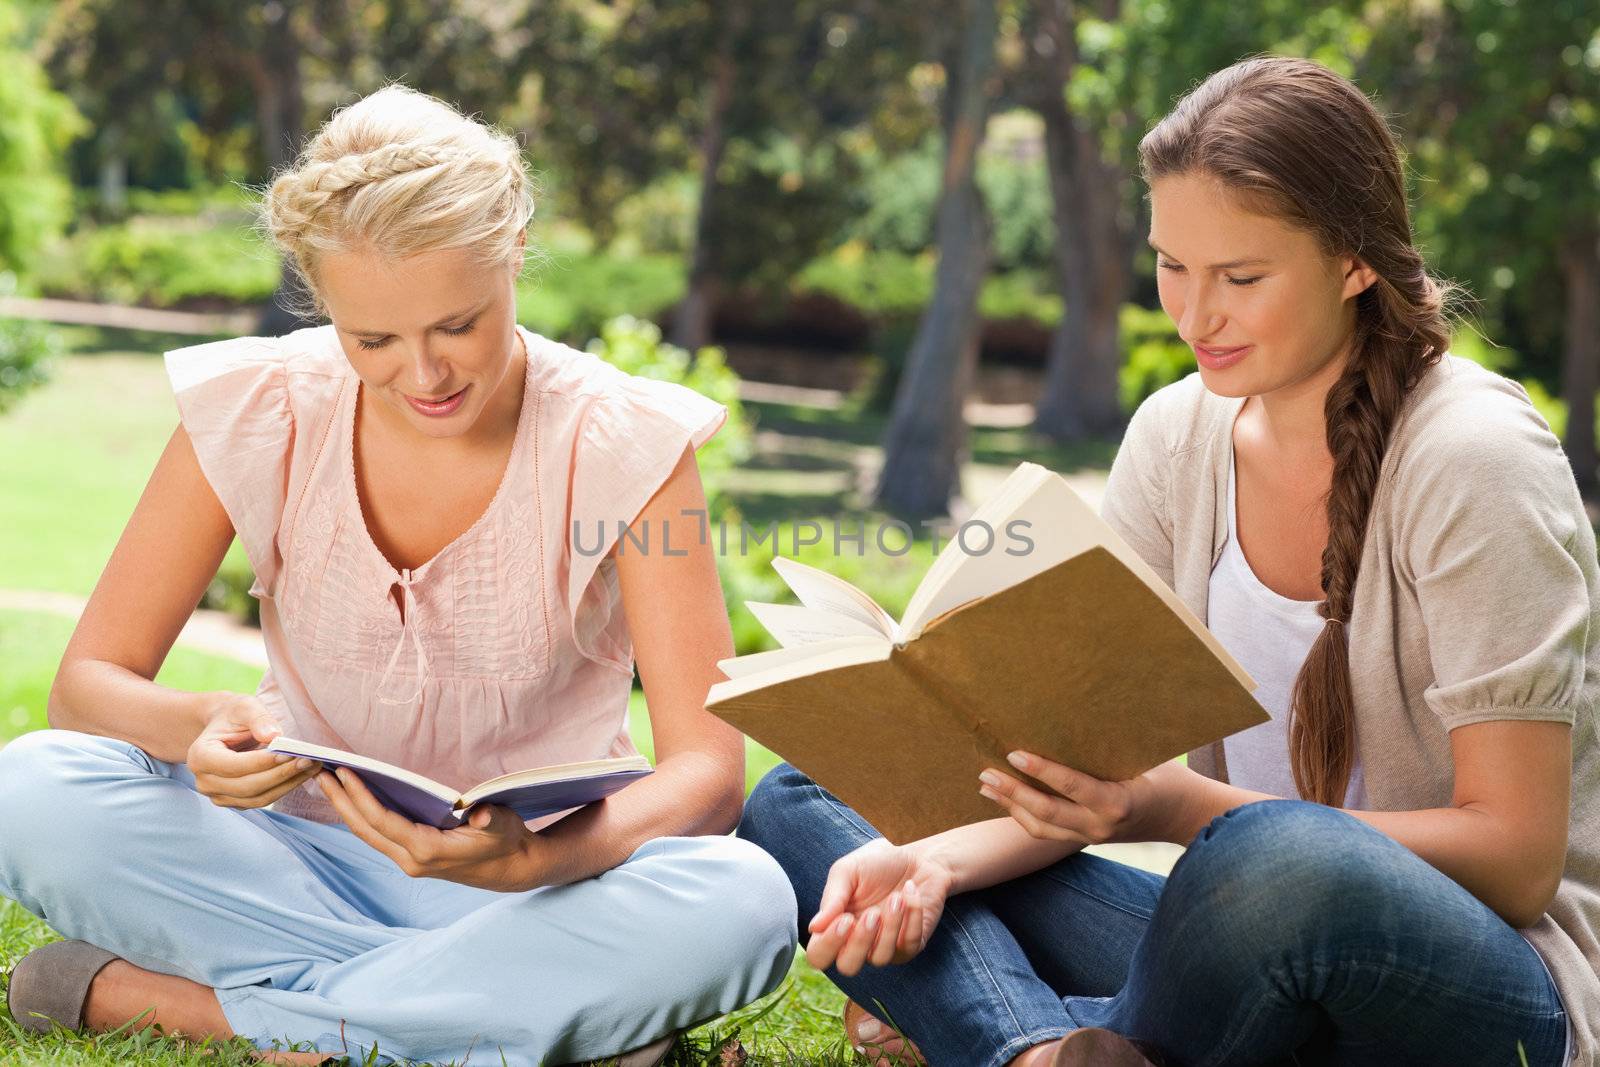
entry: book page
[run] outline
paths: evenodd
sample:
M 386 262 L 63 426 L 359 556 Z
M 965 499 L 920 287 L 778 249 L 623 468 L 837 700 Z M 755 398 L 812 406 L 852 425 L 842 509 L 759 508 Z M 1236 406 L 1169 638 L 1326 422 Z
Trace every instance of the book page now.
M 859 621 L 873 628 L 890 640 L 899 640 L 899 626 L 893 618 L 867 594 L 846 580 L 820 569 L 783 557 L 774 557 L 772 565 L 803 605 L 814 610 L 833 612 Z
M 728 679 L 738 678 L 799 664 L 842 648 L 859 647 L 865 639 L 853 636 L 806 644 L 791 648 L 782 648 L 719 660 L 717 665 Z
M 857 618 L 828 611 L 819 611 L 808 607 L 745 601 L 745 605 L 782 647 L 788 648 L 845 637 L 873 637 L 882 640 L 884 635 L 875 627 Z
M 958 540 L 946 545 L 920 585 L 900 625 L 908 641 L 920 635 L 932 621 L 961 606 L 1017 584 L 1097 546 L 1107 550 L 1145 584 L 1200 638 L 1246 688 L 1254 691 L 1255 681 L 1153 569 L 1058 475 L 1037 464 L 1024 462 L 971 517 L 988 523 L 994 530 L 994 542 L 986 553 L 967 553 Z M 984 547 L 980 539 L 972 538 L 975 547 Z
M 827 649 L 790 662 L 779 662 L 770 669 L 745 673 L 712 685 L 707 696 L 707 704 L 756 692 L 782 682 L 827 672 L 842 667 L 880 662 L 889 659 L 895 648 L 894 644 L 880 638 L 872 641 L 844 641 L 806 646 L 807 651 Z
M 534 786 L 573 784 L 586 779 L 623 775 L 628 782 L 653 772 L 649 761 L 641 755 L 635 755 L 552 765 L 507 773 L 481 783 L 462 795 L 458 807 L 465 808 L 481 801 L 502 803 L 495 795 Z M 528 820 L 538 816 L 523 816 Z
M 1099 520 L 1060 477 L 1038 464 L 1023 462 L 1015 469 L 998 490 L 974 511 L 968 522 L 985 524 L 993 533 L 992 540 L 979 529 L 969 539 L 976 551 L 969 554 L 960 538 L 954 538 L 943 548 L 912 597 L 900 625 L 907 641 L 918 635 L 931 620 L 963 604 L 1013 585 L 1089 546 L 1074 538 L 1074 551 L 1060 550 L 1048 561 L 1041 556 L 1041 550 L 1056 547 L 1068 524 L 1037 513 L 1041 509 L 1025 507 L 1025 501 L 1042 487 L 1056 481 L 1095 522 Z M 1013 529 L 1022 534 L 1022 539 L 1013 535 Z M 1019 520 L 1027 525 L 1012 527 Z
M 453 813 L 458 799 L 457 791 L 424 776 L 376 759 L 279 735 L 267 745 L 268 750 L 314 759 L 329 767 L 345 767 L 355 772 L 378 800 L 386 806 L 413 821 L 443 829 L 458 825 L 459 821 Z
M 266 746 L 271 751 L 287 753 L 357 770 L 369 771 L 407 783 L 452 804 L 458 797 L 458 792 L 450 787 L 418 774 L 377 759 L 279 735 Z

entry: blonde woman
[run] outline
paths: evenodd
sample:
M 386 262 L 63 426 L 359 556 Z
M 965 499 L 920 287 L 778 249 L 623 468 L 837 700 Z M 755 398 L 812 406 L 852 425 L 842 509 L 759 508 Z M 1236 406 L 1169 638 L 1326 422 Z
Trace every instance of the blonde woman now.
M 1162 301 L 1200 370 L 1150 397 L 1135 414 L 1109 476 L 1103 515 L 1248 669 L 1273 720 L 1124 782 L 1104 782 L 1030 752 L 963 784 L 993 800 L 998 818 L 897 847 L 791 766 L 777 767 L 752 793 L 740 832 L 775 853 L 797 887 L 808 956 L 852 997 L 845 1026 L 876 1063 L 925 1061 L 935 1067 L 1114 1067 L 1324 1064 L 1593 1065 L 1600 1061 L 1600 750 L 1594 720 L 1600 689 L 1600 576 L 1594 537 L 1562 448 L 1521 387 L 1449 352 L 1442 294 L 1412 240 L 1399 150 L 1381 114 L 1351 82 L 1311 61 L 1266 56 L 1225 68 L 1198 86 L 1140 142 Z M 1081 851 L 1088 844 L 1157 839 L 1188 846 L 1168 878 Z
M 753 1001 L 779 984 L 793 955 L 794 895 L 774 860 L 731 836 L 743 797 L 743 738 L 703 710 L 703 698 L 732 642 L 712 553 L 700 525 L 705 501 L 693 454 L 725 421 L 726 408 L 678 385 L 639 378 L 516 326 L 515 289 L 532 202 L 522 154 L 511 139 L 422 94 L 391 86 L 335 114 L 265 197 L 266 226 L 332 324 L 278 338 L 239 338 L 166 354 L 181 418 L 70 642 L 49 700 L 51 729 L 24 736 L 0 751 L 0 890 L 69 938 L 28 955 L 10 978 L 10 1011 L 24 1026 L 115 1027 L 146 1010 L 171 1033 L 309 1044 L 317 1053 L 455 1062 L 566 1063 L 634 1051 L 628 1063 L 659 1063 L 676 1031 Z M 624 724 L 635 658 L 646 690 L 658 762 L 653 774 L 599 804 L 524 825 L 508 808 L 481 807 L 464 827 L 443 832 L 413 823 L 379 805 L 357 780 L 262 750 L 277 732 L 368 754 L 462 786 L 522 767 L 635 752 Z M 270 666 L 256 694 L 178 692 L 151 681 L 235 534 L 252 560 Z M 622 523 L 657 548 L 616 550 Z

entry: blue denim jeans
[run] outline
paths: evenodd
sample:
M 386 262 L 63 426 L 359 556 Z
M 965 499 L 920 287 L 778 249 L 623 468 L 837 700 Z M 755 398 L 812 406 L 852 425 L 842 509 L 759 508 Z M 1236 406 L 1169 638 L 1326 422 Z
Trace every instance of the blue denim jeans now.
M 1086 1026 L 1104 1027 L 1155 1046 L 1167 1065 L 1276 1064 L 1519 1064 L 1518 1040 L 1531 1067 L 1558 1067 L 1568 1021 L 1541 958 L 1523 937 L 1461 886 L 1383 833 L 1338 809 L 1298 800 L 1269 800 L 1236 807 L 1201 829 L 1167 878 L 1084 852 L 1001 885 L 952 896 L 930 944 L 910 963 L 828 976 L 852 999 L 889 1021 L 918 1045 L 933 1067 L 997 1067 L 1036 1044 Z M 795 885 L 803 938 L 834 860 L 879 835 L 861 817 L 786 763 L 766 775 L 749 799 L 738 833 L 774 855 Z

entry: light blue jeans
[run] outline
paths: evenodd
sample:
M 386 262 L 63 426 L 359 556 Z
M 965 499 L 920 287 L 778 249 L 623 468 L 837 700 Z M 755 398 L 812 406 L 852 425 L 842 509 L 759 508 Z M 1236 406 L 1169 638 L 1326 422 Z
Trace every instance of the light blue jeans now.
M 264 810 L 225 810 L 197 792 L 186 766 L 156 760 L 131 743 L 77 732 L 50 730 L 27 734 L 0 750 L 0 891 L 68 937 L 89 941 L 147 969 L 177 974 L 214 988 L 231 1028 L 263 1049 L 294 1041 L 361 1060 L 377 1045 L 379 1059 L 501 1063 L 520 1067 L 610 1056 L 743 1006 L 776 988 L 786 974 L 794 952 L 795 897 L 774 859 L 747 842 L 721 836 L 657 838 L 609 872 L 570 885 L 504 894 L 407 874 L 346 829 Z
M 1557 992 L 1535 949 L 1493 911 L 1403 845 L 1346 812 L 1301 800 L 1277 799 L 1242 805 L 1216 817 L 1194 837 L 1168 878 L 1082 852 L 1035 873 L 952 898 L 925 951 L 904 966 L 865 967 L 855 976 L 827 975 L 859 1004 L 889 1016 L 936 1067 L 999 1067 L 1034 1044 L 1094 1025 L 1155 1045 L 1165 1067 L 1317 1064 L 1519 1067 L 1518 1040 L 1530 1067 L 1558 1067 L 1568 1024 Z M 792 766 L 783 763 L 764 778 L 748 800 L 739 834 L 773 852 L 790 876 L 800 901 L 799 930 L 810 923 L 833 860 L 880 836 L 857 814 Z

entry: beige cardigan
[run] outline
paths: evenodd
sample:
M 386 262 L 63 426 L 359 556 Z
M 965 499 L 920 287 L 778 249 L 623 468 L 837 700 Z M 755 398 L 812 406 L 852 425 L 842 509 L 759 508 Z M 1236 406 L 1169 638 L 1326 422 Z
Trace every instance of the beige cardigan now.
M 1576 1063 L 1600 1067 L 1600 750 L 1594 721 L 1600 678 L 1596 544 L 1565 454 L 1519 384 L 1450 355 L 1427 371 L 1408 399 L 1381 467 L 1348 628 L 1358 746 L 1371 810 L 1417 810 L 1452 805 L 1453 765 L 1448 731 L 1456 726 L 1501 718 L 1572 722 L 1573 773 L 1568 852 L 1562 881 L 1547 914 L 1522 934 L 1538 949 L 1554 977 L 1576 1032 Z M 1110 474 L 1102 514 L 1202 620 L 1207 618 L 1208 579 L 1227 538 L 1226 494 L 1230 435 L 1243 399 L 1212 395 L 1195 373 L 1149 397 L 1136 411 Z M 1189 753 L 1189 766 L 1217 780 L 1228 780 L 1220 742 Z

